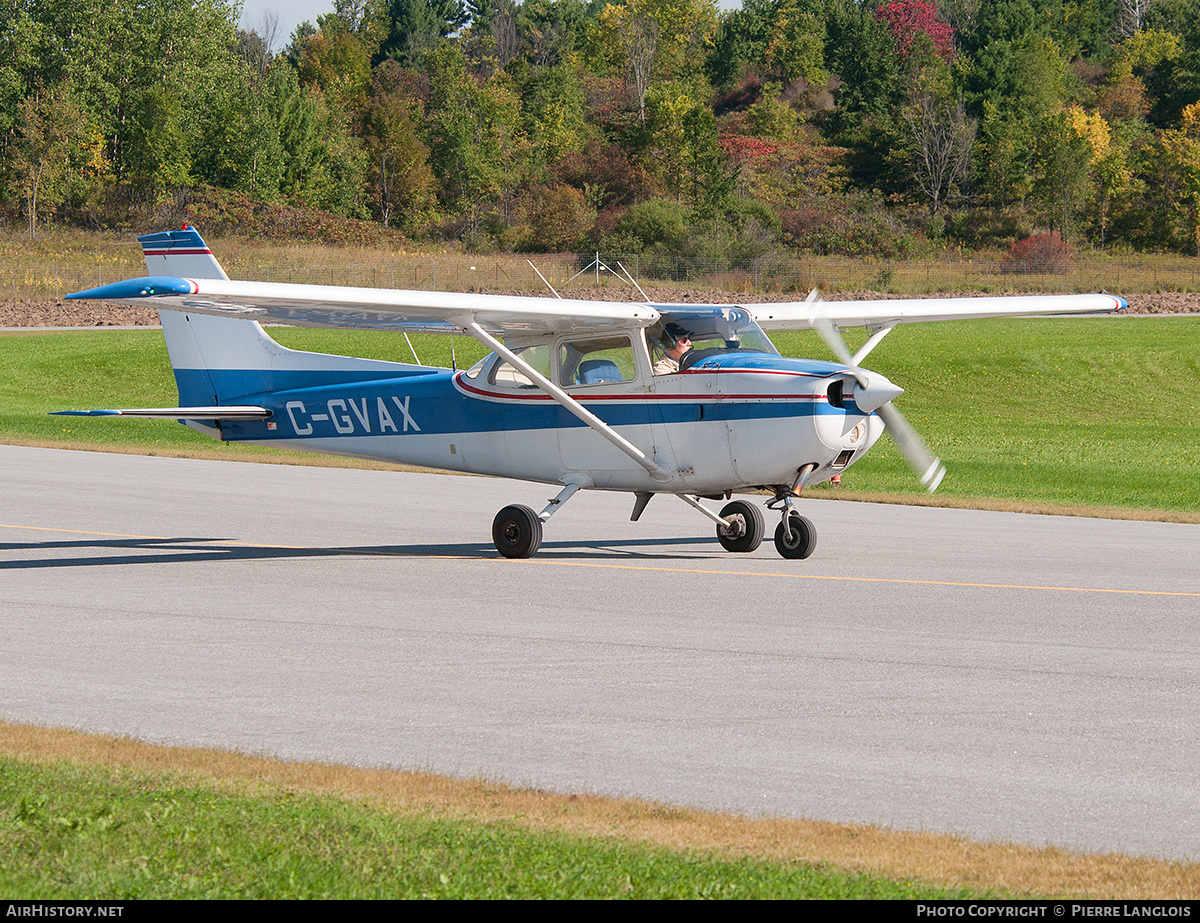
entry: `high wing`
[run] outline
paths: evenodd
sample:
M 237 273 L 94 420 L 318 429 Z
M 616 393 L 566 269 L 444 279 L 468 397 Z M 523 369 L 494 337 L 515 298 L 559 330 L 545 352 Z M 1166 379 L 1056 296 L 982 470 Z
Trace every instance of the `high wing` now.
M 1056 314 L 1087 314 L 1108 313 L 1128 307 L 1125 299 L 1105 294 L 996 296 L 917 299 L 884 299 L 864 301 L 816 301 L 747 305 L 759 325 L 765 329 L 804 329 L 817 327 L 828 321 L 839 327 L 889 328 L 902 323 Z
M 621 327 L 654 325 L 674 305 L 401 290 L 154 276 L 121 281 L 65 296 L 69 299 L 92 299 L 300 326 L 392 330 L 438 333 L 464 333 L 475 323 L 493 335 L 583 332 Z M 1127 307 L 1123 298 L 1104 294 L 1087 294 L 844 301 L 808 301 L 745 306 L 764 329 L 807 329 L 831 322 L 839 327 L 889 328 L 902 323 L 1035 315 L 1107 313 Z
M 312 327 L 372 329 L 438 333 L 464 333 L 474 324 L 495 335 L 583 332 L 633 326 L 650 326 L 659 320 L 660 312 L 649 305 L 636 303 L 365 288 L 154 276 L 121 281 L 65 296 L 69 299 L 102 300 L 179 311 Z

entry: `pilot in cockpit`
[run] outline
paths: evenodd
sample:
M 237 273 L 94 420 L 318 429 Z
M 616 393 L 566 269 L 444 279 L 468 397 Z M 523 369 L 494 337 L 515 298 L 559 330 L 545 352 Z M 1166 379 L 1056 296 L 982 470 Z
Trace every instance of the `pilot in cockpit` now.
M 678 323 L 670 322 L 665 325 L 665 335 L 662 339 L 665 348 L 663 355 L 654 363 L 653 371 L 655 375 L 660 375 L 676 373 L 680 370 L 680 363 L 685 354 L 691 350 L 691 332 L 687 330 Z

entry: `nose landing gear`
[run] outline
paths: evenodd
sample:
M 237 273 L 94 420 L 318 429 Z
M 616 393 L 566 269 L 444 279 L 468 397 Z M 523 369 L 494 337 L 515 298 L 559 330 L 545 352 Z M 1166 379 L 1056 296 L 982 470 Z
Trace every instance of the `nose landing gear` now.
M 794 509 L 793 502 L 801 493 L 809 475 L 816 469 L 817 465 L 810 463 L 799 469 L 797 478 L 789 489 L 777 488 L 775 498 L 767 503 L 767 508 L 781 511 L 781 521 L 776 529 L 774 538 L 776 549 L 781 556 L 788 559 L 804 559 L 810 556 L 816 547 L 816 531 L 813 523 Z
M 787 509 L 776 529 L 774 538 L 776 549 L 782 557 L 790 559 L 804 559 L 811 555 L 816 545 L 816 532 L 812 522 L 793 510 Z

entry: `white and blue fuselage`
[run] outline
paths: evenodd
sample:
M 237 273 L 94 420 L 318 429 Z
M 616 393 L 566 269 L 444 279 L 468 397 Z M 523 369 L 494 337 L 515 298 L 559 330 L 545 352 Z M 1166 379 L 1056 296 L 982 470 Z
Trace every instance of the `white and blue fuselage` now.
M 254 404 L 271 411 L 269 419 L 221 421 L 218 428 L 197 420 L 196 428 L 228 440 L 554 483 L 569 473 L 585 474 L 599 489 L 709 494 L 792 482 L 802 465 L 816 465 L 808 483 L 826 479 L 862 456 L 884 430 L 880 420 L 856 407 L 850 387 L 830 398 L 830 385 L 848 379 L 844 365 L 736 350 L 708 356 L 682 372 L 653 376 L 640 330 L 629 331 L 634 372 L 627 380 L 587 383 L 560 382 L 571 397 L 673 475 L 669 481 L 658 480 L 523 377 L 494 354 L 467 371 L 373 362 L 361 369 L 255 369 L 175 368 L 182 404 L 208 403 L 214 395 L 226 394 L 225 403 Z M 566 349 L 567 339 L 544 344 L 556 353 Z

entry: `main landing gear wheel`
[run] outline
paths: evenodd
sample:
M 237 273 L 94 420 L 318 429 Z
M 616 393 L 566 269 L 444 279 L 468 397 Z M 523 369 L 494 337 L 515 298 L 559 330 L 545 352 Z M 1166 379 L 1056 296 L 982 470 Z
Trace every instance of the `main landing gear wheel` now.
M 524 558 L 532 556 L 540 546 L 543 534 L 542 523 L 537 514 L 531 508 L 521 505 L 512 505 L 501 510 L 494 519 L 492 533 L 494 544 L 500 554 L 508 558 Z
M 787 525 L 782 520 L 776 529 L 774 541 L 778 552 L 782 557 L 790 559 L 804 559 L 811 555 L 816 545 L 816 530 L 811 521 L 792 510 L 788 515 Z M 789 538 L 787 527 L 789 525 L 791 533 Z
M 717 537 L 724 549 L 731 552 L 751 553 L 760 546 L 766 531 L 762 513 L 756 505 L 743 501 L 733 501 L 725 506 L 720 513 L 721 518 L 730 521 L 732 527 L 717 526 Z

